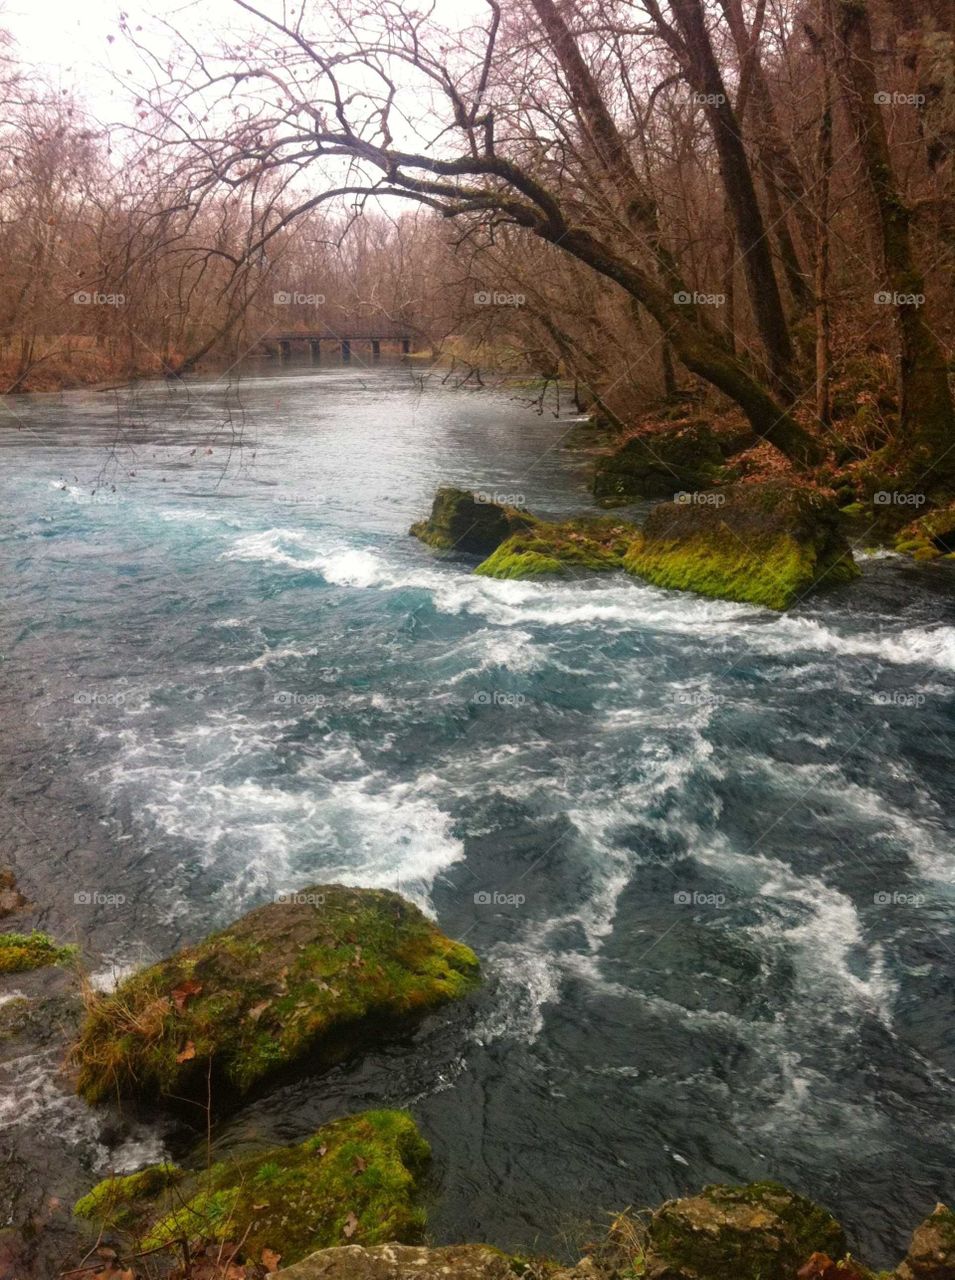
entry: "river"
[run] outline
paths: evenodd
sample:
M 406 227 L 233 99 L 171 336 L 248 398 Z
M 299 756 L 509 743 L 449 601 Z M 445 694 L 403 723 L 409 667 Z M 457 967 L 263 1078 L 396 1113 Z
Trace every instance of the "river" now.
M 589 510 L 587 455 L 565 446 L 573 414 L 539 413 L 517 393 L 460 390 L 404 364 L 249 369 L 242 377 L 9 400 L 2 419 L 3 689 L 4 850 L 52 933 L 78 943 L 97 986 L 283 892 L 324 880 L 400 888 L 480 954 L 488 980 L 475 1002 L 427 1025 L 415 1039 L 260 1099 L 216 1132 L 218 1152 L 301 1138 L 340 1111 L 375 1104 L 409 1105 L 435 1152 L 433 1236 L 570 1254 L 606 1212 L 693 1191 L 708 1182 L 776 1178 L 828 1204 L 872 1262 L 894 1265 L 910 1230 L 939 1199 L 953 1200 L 953 1036 L 953 565 L 921 567 L 889 554 L 865 557 L 859 582 L 783 614 L 659 590 L 623 577 L 515 584 L 476 579 L 463 559 L 442 559 L 406 534 L 441 482 L 508 496 L 542 515 Z M 182 1140 L 149 1117 L 89 1112 L 64 1090 L 55 1043 L 0 1055 L 4 1150 L 57 1153 L 37 1185 L 68 1201 L 112 1165 L 129 1169 Z M 3 992 L 41 990 L 37 974 L 3 980 Z

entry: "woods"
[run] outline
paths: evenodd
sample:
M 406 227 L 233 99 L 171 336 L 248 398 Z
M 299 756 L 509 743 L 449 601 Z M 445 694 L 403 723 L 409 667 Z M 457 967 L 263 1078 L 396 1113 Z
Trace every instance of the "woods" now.
M 804 3 L 680 0 L 489 3 L 471 18 L 437 4 L 424 12 L 387 3 L 306 5 L 294 15 L 236 0 L 237 37 L 213 50 L 179 39 L 161 60 L 148 34 L 122 23 L 136 124 L 103 129 L 82 103 L 67 101 L 21 73 L 11 46 L 4 53 L 3 250 L 12 264 L 2 297 L 4 377 L 7 392 L 106 375 L 191 369 L 200 358 L 235 359 L 309 316 L 276 311 L 279 290 L 317 298 L 322 323 L 378 313 L 412 324 L 423 349 L 466 353 L 468 367 L 501 366 L 568 380 L 618 429 L 629 430 L 661 399 L 735 409 L 798 470 L 859 466 L 864 486 L 919 485 L 940 501 L 951 493 L 955 463 L 951 382 L 955 69 L 951 5 L 820 0 Z M 474 302 L 486 292 L 523 300 L 509 307 Z

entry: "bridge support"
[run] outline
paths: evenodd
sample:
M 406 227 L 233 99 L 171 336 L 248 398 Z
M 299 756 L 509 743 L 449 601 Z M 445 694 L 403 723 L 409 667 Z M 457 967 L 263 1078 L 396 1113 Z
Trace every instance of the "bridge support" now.
M 321 351 L 320 344 L 320 339 L 311 339 L 309 342 L 309 346 L 312 364 L 316 364 L 320 362 Z
M 291 343 L 280 339 L 279 344 L 280 360 L 285 361 L 291 357 Z
M 402 347 L 402 354 L 406 355 L 410 354 L 411 347 L 410 340 L 407 336 L 401 339 Z
M 375 360 L 380 357 L 380 341 L 377 339 L 371 339 L 371 345 L 372 356 Z
M 343 362 L 349 362 L 351 358 L 351 340 L 346 338 L 341 340 L 341 356 Z

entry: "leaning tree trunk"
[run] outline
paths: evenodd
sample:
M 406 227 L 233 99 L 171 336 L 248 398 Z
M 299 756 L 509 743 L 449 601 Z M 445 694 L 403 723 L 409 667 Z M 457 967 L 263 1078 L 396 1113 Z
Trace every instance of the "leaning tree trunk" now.
M 751 307 L 766 354 L 769 371 L 777 390 L 787 399 L 795 399 L 796 393 L 792 372 L 793 349 L 772 259 L 771 249 L 739 123 L 730 101 L 707 29 L 705 16 L 700 0 L 671 0 L 694 86 L 703 95 L 705 112 L 709 121 L 720 160 L 721 175 L 733 219 Z
M 877 98 L 879 87 L 875 73 L 870 22 L 865 0 L 836 0 L 835 62 L 847 110 L 876 207 L 887 283 L 895 310 L 900 343 L 900 417 L 898 434 L 887 451 L 887 461 L 904 475 L 908 484 L 925 486 L 926 491 L 940 496 L 955 493 L 955 412 L 943 349 L 913 299 L 924 297 L 925 282 L 915 260 L 910 229 L 910 212 L 903 201 L 894 173 L 887 135 Z

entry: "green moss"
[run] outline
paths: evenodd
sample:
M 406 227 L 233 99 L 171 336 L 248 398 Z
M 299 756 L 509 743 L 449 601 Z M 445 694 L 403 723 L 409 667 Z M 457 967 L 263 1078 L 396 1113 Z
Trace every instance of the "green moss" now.
M 143 1213 L 145 1208 L 161 1191 L 178 1183 L 184 1176 L 183 1171 L 170 1163 L 163 1163 L 130 1175 L 106 1178 L 74 1204 L 74 1215 L 94 1223 L 101 1230 L 125 1229 L 132 1225 Z
M 420 1200 L 419 1182 L 431 1152 L 407 1112 L 380 1110 L 334 1121 L 299 1146 L 275 1149 L 259 1155 L 218 1163 L 200 1175 L 196 1187 L 176 1196 L 177 1202 L 153 1220 L 140 1241 L 142 1249 L 150 1249 L 182 1237 L 210 1241 L 241 1240 L 246 1256 L 258 1259 L 265 1248 L 276 1251 L 287 1265 L 313 1251 L 342 1244 L 370 1245 L 391 1241 L 414 1244 L 423 1238 L 426 1220 Z
M 59 946 L 46 934 L 38 931 L 34 931 L 29 934 L 13 933 L 0 933 L 0 973 L 22 972 L 50 965 L 66 963 L 76 955 L 78 949 L 74 946 Z
M 841 1227 L 829 1213 L 776 1183 L 762 1182 L 740 1187 L 710 1186 L 698 1196 L 668 1203 L 655 1213 L 649 1225 L 646 1251 L 648 1272 L 677 1280 L 790 1280 L 814 1251 L 842 1258 L 847 1248 Z
M 408 1026 L 425 1013 L 472 990 L 479 980 L 478 961 L 470 949 L 445 937 L 417 908 L 392 892 L 320 885 L 296 895 L 293 901 L 272 904 L 252 912 L 227 929 L 121 983 L 113 993 L 93 999 L 72 1056 L 79 1068 L 78 1091 L 91 1102 L 113 1095 L 204 1101 L 211 1081 L 215 1106 L 227 1105 L 276 1073 L 305 1062 L 319 1068 L 343 1058 L 373 1032 L 377 1038 Z
M 723 452 L 716 434 L 704 423 L 691 423 L 682 427 L 633 436 L 613 452 L 599 459 L 596 465 L 593 489 L 595 495 L 606 505 L 623 504 L 642 497 L 657 498 L 669 497 L 680 491 L 707 489 L 717 482 L 723 460 Z
M 651 512 L 641 536 L 634 541 L 624 560 L 625 569 L 660 587 L 761 605 L 782 611 L 811 590 L 849 582 L 859 574 L 850 551 L 837 528 L 837 512 L 812 490 L 795 490 L 775 484 L 736 486 L 725 491 L 723 504 L 662 504 Z
M 894 546 L 899 553 L 911 555 L 917 561 L 928 561 L 951 555 L 955 550 L 955 504 L 950 504 L 930 511 L 907 525 L 897 533 Z
M 411 525 L 410 534 L 436 549 L 458 551 L 486 556 L 514 533 L 527 528 L 536 523 L 534 518 L 514 507 L 480 499 L 470 492 L 452 487 L 442 487 L 436 492 L 430 517 Z
M 634 526 L 606 517 L 593 519 L 581 518 L 560 523 L 539 522 L 532 530 L 511 537 L 475 569 L 475 573 L 501 579 L 522 579 L 545 576 L 570 576 L 585 572 L 603 572 L 622 568 L 624 555 L 636 533 Z

